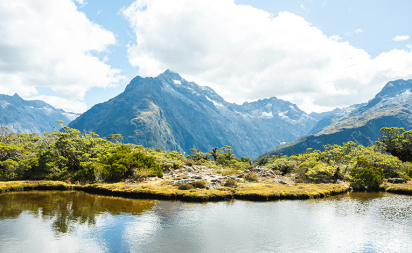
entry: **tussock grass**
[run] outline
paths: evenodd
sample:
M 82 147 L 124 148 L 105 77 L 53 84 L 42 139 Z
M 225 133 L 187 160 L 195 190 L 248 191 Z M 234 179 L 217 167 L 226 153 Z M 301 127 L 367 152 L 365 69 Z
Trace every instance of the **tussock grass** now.
M 74 185 L 70 184 L 60 181 L 8 181 L 4 182 L 0 182 L 0 192 L 13 191 L 26 190 L 49 189 L 53 189 L 68 190 L 72 189 Z
M 386 190 L 385 191 L 393 193 L 403 194 L 408 195 L 412 195 L 412 181 L 410 180 L 406 182 L 408 183 L 399 184 L 395 184 L 389 183 L 387 182 L 381 185 L 382 188 Z
M 195 201 L 199 202 L 224 200 L 233 199 L 242 199 L 260 201 L 283 199 L 298 199 L 319 198 L 346 192 L 349 187 L 339 184 L 306 184 L 302 183 L 291 186 L 268 182 L 238 183 L 236 188 L 228 187 L 224 186 L 216 189 L 200 189 L 180 190 L 175 186 L 162 181 L 155 181 L 140 183 L 124 183 L 124 182 L 109 184 L 102 184 L 76 185 L 58 181 L 10 181 L 8 182 L 0 182 L 0 192 L 36 189 L 37 190 L 55 189 L 68 190 L 77 190 L 104 195 L 146 199 L 161 199 L 172 200 Z M 408 184 L 412 189 L 412 183 Z

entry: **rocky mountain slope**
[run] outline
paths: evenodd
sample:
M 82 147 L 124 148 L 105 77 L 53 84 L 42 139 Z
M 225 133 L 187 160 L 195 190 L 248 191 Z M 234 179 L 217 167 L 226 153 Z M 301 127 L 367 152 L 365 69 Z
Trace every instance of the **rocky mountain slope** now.
M 408 130 L 412 128 L 412 80 L 398 80 L 387 83 L 384 87 L 373 99 L 366 103 L 349 107 L 345 109 L 348 113 L 342 117 L 333 117 L 329 118 L 327 116 L 320 120 L 314 128 L 309 132 L 313 134 L 305 136 L 295 141 L 281 145 L 274 149 L 266 152 L 262 155 L 282 154 L 289 155 L 305 152 L 307 148 L 322 150 L 324 145 L 329 144 L 337 144 L 341 145 L 344 142 L 352 141 L 365 146 L 373 145 L 377 141 L 380 136 L 380 129 L 383 127 L 403 127 Z M 329 122 L 324 127 L 320 126 L 325 121 Z
M 57 120 L 62 120 L 66 125 L 72 120 L 79 115 L 68 113 L 62 110 L 56 109 L 50 105 L 40 100 L 25 100 L 16 94 L 12 96 L 4 95 L 0 95 L 0 126 L 6 127 L 11 131 L 17 133 L 36 133 L 51 132 L 60 129 L 61 125 L 57 123 Z
M 185 80 L 177 74 L 167 70 L 162 74 L 156 77 L 143 78 L 138 76 L 132 80 L 123 93 L 104 103 L 96 105 L 68 125 L 84 132 L 94 132 L 105 138 L 111 134 L 122 134 L 125 142 L 135 143 L 151 148 L 158 148 L 188 153 L 190 149 L 197 148 L 204 152 L 208 152 L 214 147 L 221 147 L 225 145 L 231 145 L 238 156 L 255 157 L 259 154 L 284 142 L 290 142 L 307 133 L 318 121 L 308 115 L 293 104 L 276 98 L 265 99 L 240 105 L 227 102 L 209 87 L 203 87 Z

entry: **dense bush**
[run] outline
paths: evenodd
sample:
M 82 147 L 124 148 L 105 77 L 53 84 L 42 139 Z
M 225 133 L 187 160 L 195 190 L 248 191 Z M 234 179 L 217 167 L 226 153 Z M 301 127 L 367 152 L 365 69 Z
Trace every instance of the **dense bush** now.
M 381 129 L 382 138 L 381 136 L 380 141 L 381 142 L 377 142 L 377 146 L 397 157 L 401 160 L 405 162 L 407 161 L 412 162 L 412 130 L 406 131 L 402 128 L 392 127 L 390 128 L 386 127 Z
M 331 182 L 336 171 L 336 168 L 332 166 L 324 164 L 325 163 L 317 163 L 316 165 L 307 169 L 306 173 L 307 179 L 316 183 L 322 183 Z
M 133 148 L 119 142 L 113 143 L 99 137 L 93 133 L 82 135 L 78 130 L 65 127 L 63 132 L 44 133 L 43 137 L 36 134 L 16 134 L 4 131 L 0 132 L 0 176 L 0 180 L 37 179 L 69 180 L 81 182 L 112 181 L 118 181 L 133 175 L 133 169 L 148 170 L 152 176 L 162 176 L 162 172 L 159 165 L 153 157 L 138 152 L 142 147 L 131 145 Z
M 379 189 L 379 185 L 382 183 L 384 174 L 382 168 L 378 168 L 371 166 L 369 162 L 363 157 L 357 157 L 357 164 L 355 168 L 350 172 L 353 178 L 352 187 L 356 190 L 366 190 L 371 191 Z
M 48 179 L 57 180 L 68 180 L 74 182 L 112 182 L 124 180 L 141 181 L 150 176 L 162 177 L 162 170 L 176 170 L 186 165 L 203 165 L 221 172 L 231 174 L 260 165 L 265 168 L 270 169 L 281 175 L 296 178 L 298 182 L 312 182 L 316 183 L 329 182 L 339 179 L 351 181 L 354 188 L 371 190 L 378 188 L 383 178 L 400 177 L 408 179 L 412 178 L 412 165 L 409 161 L 412 132 L 394 128 L 383 128 L 381 142 L 377 142 L 374 147 L 364 147 L 353 142 L 343 143 L 343 145 L 325 145 L 323 151 L 310 151 L 298 155 L 265 157 L 254 163 L 249 157 L 237 158 L 232 147 L 213 148 L 210 152 L 204 153 L 196 149 L 187 157 L 175 151 L 170 152 L 159 149 L 149 149 L 140 145 L 124 144 L 120 140 L 121 135 L 113 135 L 111 141 L 101 138 L 94 133 L 82 134 L 77 130 L 66 127 L 61 132 L 45 133 L 42 137 L 38 134 L 13 134 L 5 128 L 0 128 L 0 180 Z M 243 177 L 247 182 L 259 181 L 257 173 L 248 173 Z M 228 180 L 223 184 L 232 188 L 236 182 Z M 199 185 L 195 188 L 200 188 L 204 185 Z

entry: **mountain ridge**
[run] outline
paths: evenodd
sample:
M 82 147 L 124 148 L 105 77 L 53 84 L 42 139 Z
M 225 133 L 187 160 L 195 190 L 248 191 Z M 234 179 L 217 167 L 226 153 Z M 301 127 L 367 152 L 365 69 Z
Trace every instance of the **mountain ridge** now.
M 337 119 L 330 125 L 311 135 L 304 136 L 293 142 L 281 145 L 260 155 L 260 156 L 278 154 L 291 155 L 295 153 L 301 153 L 305 152 L 307 148 L 322 150 L 324 145 L 329 144 L 336 144 L 340 145 L 344 142 L 353 141 L 358 144 L 371 147 L 380 136 L 380 129 L 383 127 L 403 127 L 407 129 L 412 128 L 412 106 L 410 102 L 412 99 L 412 80 L 404 80 L 400 79 L 387 83 L 377 95 L 366 103 L 354 105 L 351 111 L 343 117 Z
M 196 83 L 187 81 L 176 73 L 167 70 L 156 77 L 149 77 L 143 78 L 138 76 L 132 79 L 124 92 L 104 103 L 96 105 L 68 125 L 83 131 L 92 131 L 104 137 L 114 133 L 123 134 L 124 141 L 142 145 L 151 148 L 159 148 L 188 153 L 191 148 L 198 148 L 204 152 L 208 152 L 211 148 L 231 145 L 238 156 L 256 156 L 265 150 L 281 143 L 293 140 L 304 134 L 312 128 L 317 121 L 305 113 L 292 103 L 275 98 L 264 99 L 253 102 L 247 102 L 240 105 L 227 102 L 210 87 L 197 85 Z
M 62 127 L 56 120 L 62 120 L 66 126 L 72 119 L 76 114 L 66 112 L 60 109 L 56 109 L 52 106 L 41 100 L 25 100 L 16 93 L 12 96 L 0 94 L 0 125 L 9 129 L 9 131 L 17 133 L 36 133 L 51 132 L 59 129 Z

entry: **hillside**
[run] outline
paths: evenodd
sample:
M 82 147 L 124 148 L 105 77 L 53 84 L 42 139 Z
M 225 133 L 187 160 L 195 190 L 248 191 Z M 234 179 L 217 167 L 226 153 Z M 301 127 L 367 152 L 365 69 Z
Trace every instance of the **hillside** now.
M 323 128 L 317 132 L 313 130 L 310 132 L 315 134 L 305 136 L 295 141 L 281 145 L 276 148 L 261 154 L 264 155 L 280 154 L 289 155 L 305 152 L 307 148 L 322 150 L 324 145 L 329 144 L 336 144 L 340 145 L 344 142 L 352 141 L 365 146 L 373 145 L 377 141 L 380 136 L 380 129 L 383 127 L 401 127 L 408 129 L 412 129 L 412 106 L 411 102 L 412 96 L 412 80 L 397 80 L 387 83 L 384 87 L 373 99 L 366 103 L 346 108 L 350 112 L 345 116 L 338 119 L 334 118 L 335 122 Z M 321 119 L 318 124 L 322 123 Z
M 83 132 L 94 132 L 105 138 L 111 134 L 122 134 L 124 141 L 149 147 L 188 153 L 190 149 L 196 148 L 206 153 L 213 148 L 231 145 L 238 156 L 255 157 L 264 151 L 285 142 L 292 141 L 309 132 L 317 121 L 305 113 L 292 103 L 275 98 L 265 99 L 240 105 L 227 102 L 209 87 L 203 87 L 185 80 L 177 74 L 168 70 L 156 77 L 143 78 L 138 76 L 134 78 L 122 93 L 107 102 L 96 105 L 68 125 Z
M 57 123 L 57 120 L 62 120 L 66 125 L 74 118 L 78 116 L 72 113 L 68 113 L 60 109 L 56 109 L 52 106 L 40 100 L 24 100 L 17 94 L 12 96 L 4 95 L 0 95 L 0 126 L 9 128 L 7 130 L 17 133 L 42 133 L 46 131 L 49 132 L 60 129 L 61 125 Z

